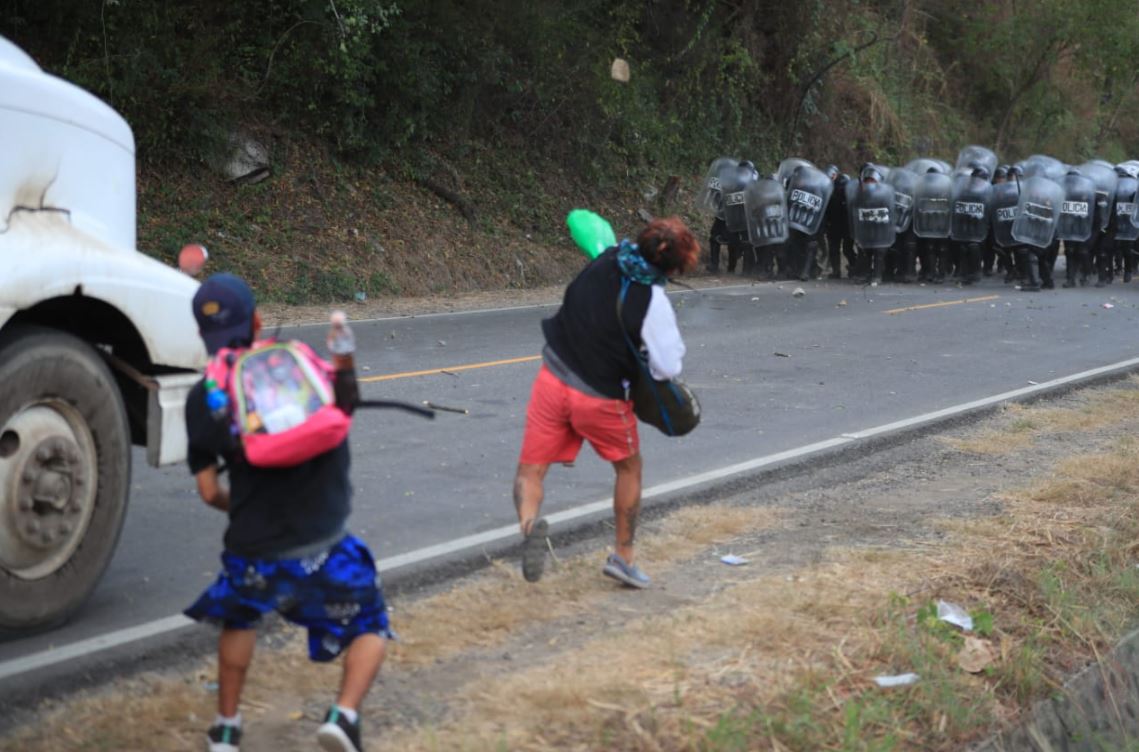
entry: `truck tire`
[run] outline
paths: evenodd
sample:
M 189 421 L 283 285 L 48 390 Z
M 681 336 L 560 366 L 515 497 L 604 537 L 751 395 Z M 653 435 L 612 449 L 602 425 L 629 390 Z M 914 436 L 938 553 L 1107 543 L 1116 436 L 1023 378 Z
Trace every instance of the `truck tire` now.
M 110 370 L 92 346 L 71 335 L 43 327 L 18 326 L 0 336 L 0 606 L 0 636 L 21 635 L 58 625 L 72 615 L 91 593 L 112 557 L 123 524 L 128 501 L 131 452 L 130 435 L 123 401 Z

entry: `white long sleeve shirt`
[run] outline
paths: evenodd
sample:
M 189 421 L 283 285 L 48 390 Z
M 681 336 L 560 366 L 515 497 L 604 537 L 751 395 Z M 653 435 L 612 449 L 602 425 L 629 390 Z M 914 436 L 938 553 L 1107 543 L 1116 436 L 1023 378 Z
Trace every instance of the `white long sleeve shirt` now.
M 678 328 L 675 312 L 662 286 L 652 285 L 651 297 L 641 329 L 641 337 L 648 354 L 648 364 L 651 375 L 658 380 L 666 380 L 678 377 L 682 370 L 682 362 L 686 349 Z

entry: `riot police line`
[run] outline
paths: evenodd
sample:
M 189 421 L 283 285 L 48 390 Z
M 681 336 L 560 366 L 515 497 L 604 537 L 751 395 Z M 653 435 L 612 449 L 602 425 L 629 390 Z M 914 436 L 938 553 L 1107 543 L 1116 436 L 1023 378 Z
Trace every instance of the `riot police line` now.
M 1114 165 L 1099 158 L 1074 166 L 1047 155 L 1034 155 L 1013 164 L 999 164 L 995 152 L 974 144 L 960 150 L 955 165 L 933 158 L 916 158 L 901 168 L 865 163 L 854 179 L 832 164 L 822 170 L 806 159 L 794 157 L 783 160 L 774 174 L 762 176 L 752 162 L 720 156 L 710 165 L 697 203 L 713 215 L 706 271 L 719 273 L 721 250 L 727 249 L 726 271 L 762 279 L 808 279 L 822 275 L 824 261 L 832 279 L 841 279 L 844 261 L 848 277 L 874 284 L 885 281 L 971 284 L 996 272 L 1025 291 L 1054 288 L 1053 271 L 1062 246 L 1066 261 L 1065 287 L 1087 284 L 1094 274 L 1096 287 L 1110 284 L 1119 272 L 1128 283 L 1135 269 L 1135 242 L 1139 235 L 1136 194 L 1139 189 L 1139 160 Z

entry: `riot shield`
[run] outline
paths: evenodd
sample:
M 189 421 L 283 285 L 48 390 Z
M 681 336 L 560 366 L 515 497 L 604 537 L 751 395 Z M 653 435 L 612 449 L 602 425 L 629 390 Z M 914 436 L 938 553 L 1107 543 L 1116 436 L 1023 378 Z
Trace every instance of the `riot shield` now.
M 985 147 L 977 145 L 971 145 L 963 148 L 959 153 L 953 171 L 959 171 L 971 167 L 974 163 L 978 166 L 984 167 L 990 175 L 994 172 L 998 164 L 998 159 L 994 152 Z
M 918 158 L 911 161 L 905 165 L 905 169 L 910 171 L 917 175 L 922 175 L 933 169 L 938 172 L 947 173 L 951 171 L 943 161 L 930 158 Z
M 724 206 L 720 183 L 720 172 L 724 167 L 737 165 L 739 160 L 728 157 L 720 157 L 712 161 L 706 174 L 703 186 L 697 199 L 698 206 L 723 220 L 724 217 Z
M 1023 170 L 1023 178 L 1029 178 L 1039 176 L 1045 177 L 1059 183 L 1068 171 L 1068 166 L 1059 160 L 1048 155 L 1035 154 L 1017 163 Z
M 1135 178 L 1139 178 L 1139 161 L 1134 160 L 1130 160 L 1118 164 L 1116 167 L 1123 170 L 1128 176 Z
M 894 216 L 896 231 L 900 234 L 909 230 L 913 216 L 914 190 L 918 181 L 918 175 L 905 168 L 893 168 L 886 182 L 894 188 L 895 205 L 894 210 Z
M 1120 177 L 1117 184 L 1114 198 L 1113 221 L 1110 230 L 1114 239 L 1122 241 L 1133 241 L 1139 238 L 1139 227 L 1136 223 L 1137 219 L 1137 199 L 1136 195 L 1139 190 L 1139 181 L 1132 176 Z
M 1012 235 L 1013 224 L 1016 219 L 1020 193 L 1020 185 L 1014 180 L 993 186 L 992 194 L 991 213 L 992 227 L 996 244 L 1003 248 L 1008 248 L 1017 244 Z
M 796 169 L 801 166 L 813 168 L 817 168 L 814 164 L 806 159 L 795 157 L 789 157 L 781 162 L 776 173 L 776 178 L 782 185 L 786 186 L 789 180 Z
M 851 181 L 847 187 L 847 199 L 850 213 L 852 234 L 857 245 L 863 249 L 888 248 L 894 244 L 897 232 L 894 218 L 895 204 L 894 188 L 886 183 L 873 182 L 865 183 Z
M 912 226 L 917 237 L 939 239 L 949 237 L 951 212 L 952 180 L 947 173 L 927 173 L 920 176 L 915 188 L 915 206 Z
M 744 193 L 748 185 L 756 180 L 756 174 L 751 170 L 738 164 L 724 167 L 720 173 L 720 181 L 725 207 L 725 214 L 724 218 L 726 227 L 729 232 L 742 234 L 747 232 L 747 222 L 746 209 L 744 203 Z
M 1071 172 L 1064 177 L 1061 184 L 1064 191 L 1064 197 L 1056 232 L 1056 236 L 1059 240 L 1067 242 L 1084 242 L 1091 238 L 1095 216 L 1096 186 L 1092 180 L 1077 172 Z
M 1080 171 L 1095 182 L 1096 190 L 1095 226 L 1098 231 L 1106 231 L 1111 217 L 1111 210 L 1114 199 L 1118 176 L 1112 166 L 1103 160 L 1096 159 L 1085 163 L 1079 167 Z
M 829 200 L 833 191 L 833 183 L 823 172 L 810 165 L 799 165 L 790 176 L 787 188 L 789 219 L 790 227 L 809 236 L 815 235 L 821 226 Z
M 745 191 L 744 201 L 746 209 L 748 237 L 753 247 L 758 247 L 785 242 L 789 236 L 787 202 L 785 193 L 780 182 L 771 178 L 764 178 L 748 185 Z
M 1037 175 L 1021 182 L 1021 193 L 1012 230 L 1013 238 L 1019 243 L 1040 248 L 1047 248 L 1053 242 L 1064 198 L 1064 190 L 1059 184 L 1041 175 Z
M 992 184 L 986 179 L 969 175 L 959 175 L 953 179 L 952 209 L 950 228 L 950 238 L 956 241 L 976 243 L 982 242 L 988 234 L 989 226 L 989 207 L 991 199 Z

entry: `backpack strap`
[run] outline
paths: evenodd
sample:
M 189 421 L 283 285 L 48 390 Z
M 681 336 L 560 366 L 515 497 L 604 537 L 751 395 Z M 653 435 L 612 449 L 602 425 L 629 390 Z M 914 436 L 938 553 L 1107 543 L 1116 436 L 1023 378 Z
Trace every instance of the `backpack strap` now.
M 622 275 L 621 289 L 617 301 L 617 311 L 618 323 L 626 342 L 638 365 L 641 379 L 648 379 L 649 389 L 656 403 L 666 427 L 666 433 L 671 436 L 675 434 L 670 416 L 655 387 L 657 380 L 653 378 L 646 361 L 639 350 L 634 344 L 624 326 L 622 315 L 623 305 L 632 281 L 628 276 Z M 670 382 L 662 382 L 675 391 L 674 385 Z
M 205 373 L 206 379 L 211 379 L 229 396 L 232 406 L 233 395 L 231 391 L 233 369 L 240 351 L 232 348 L 221 348 L 207 363 Z

